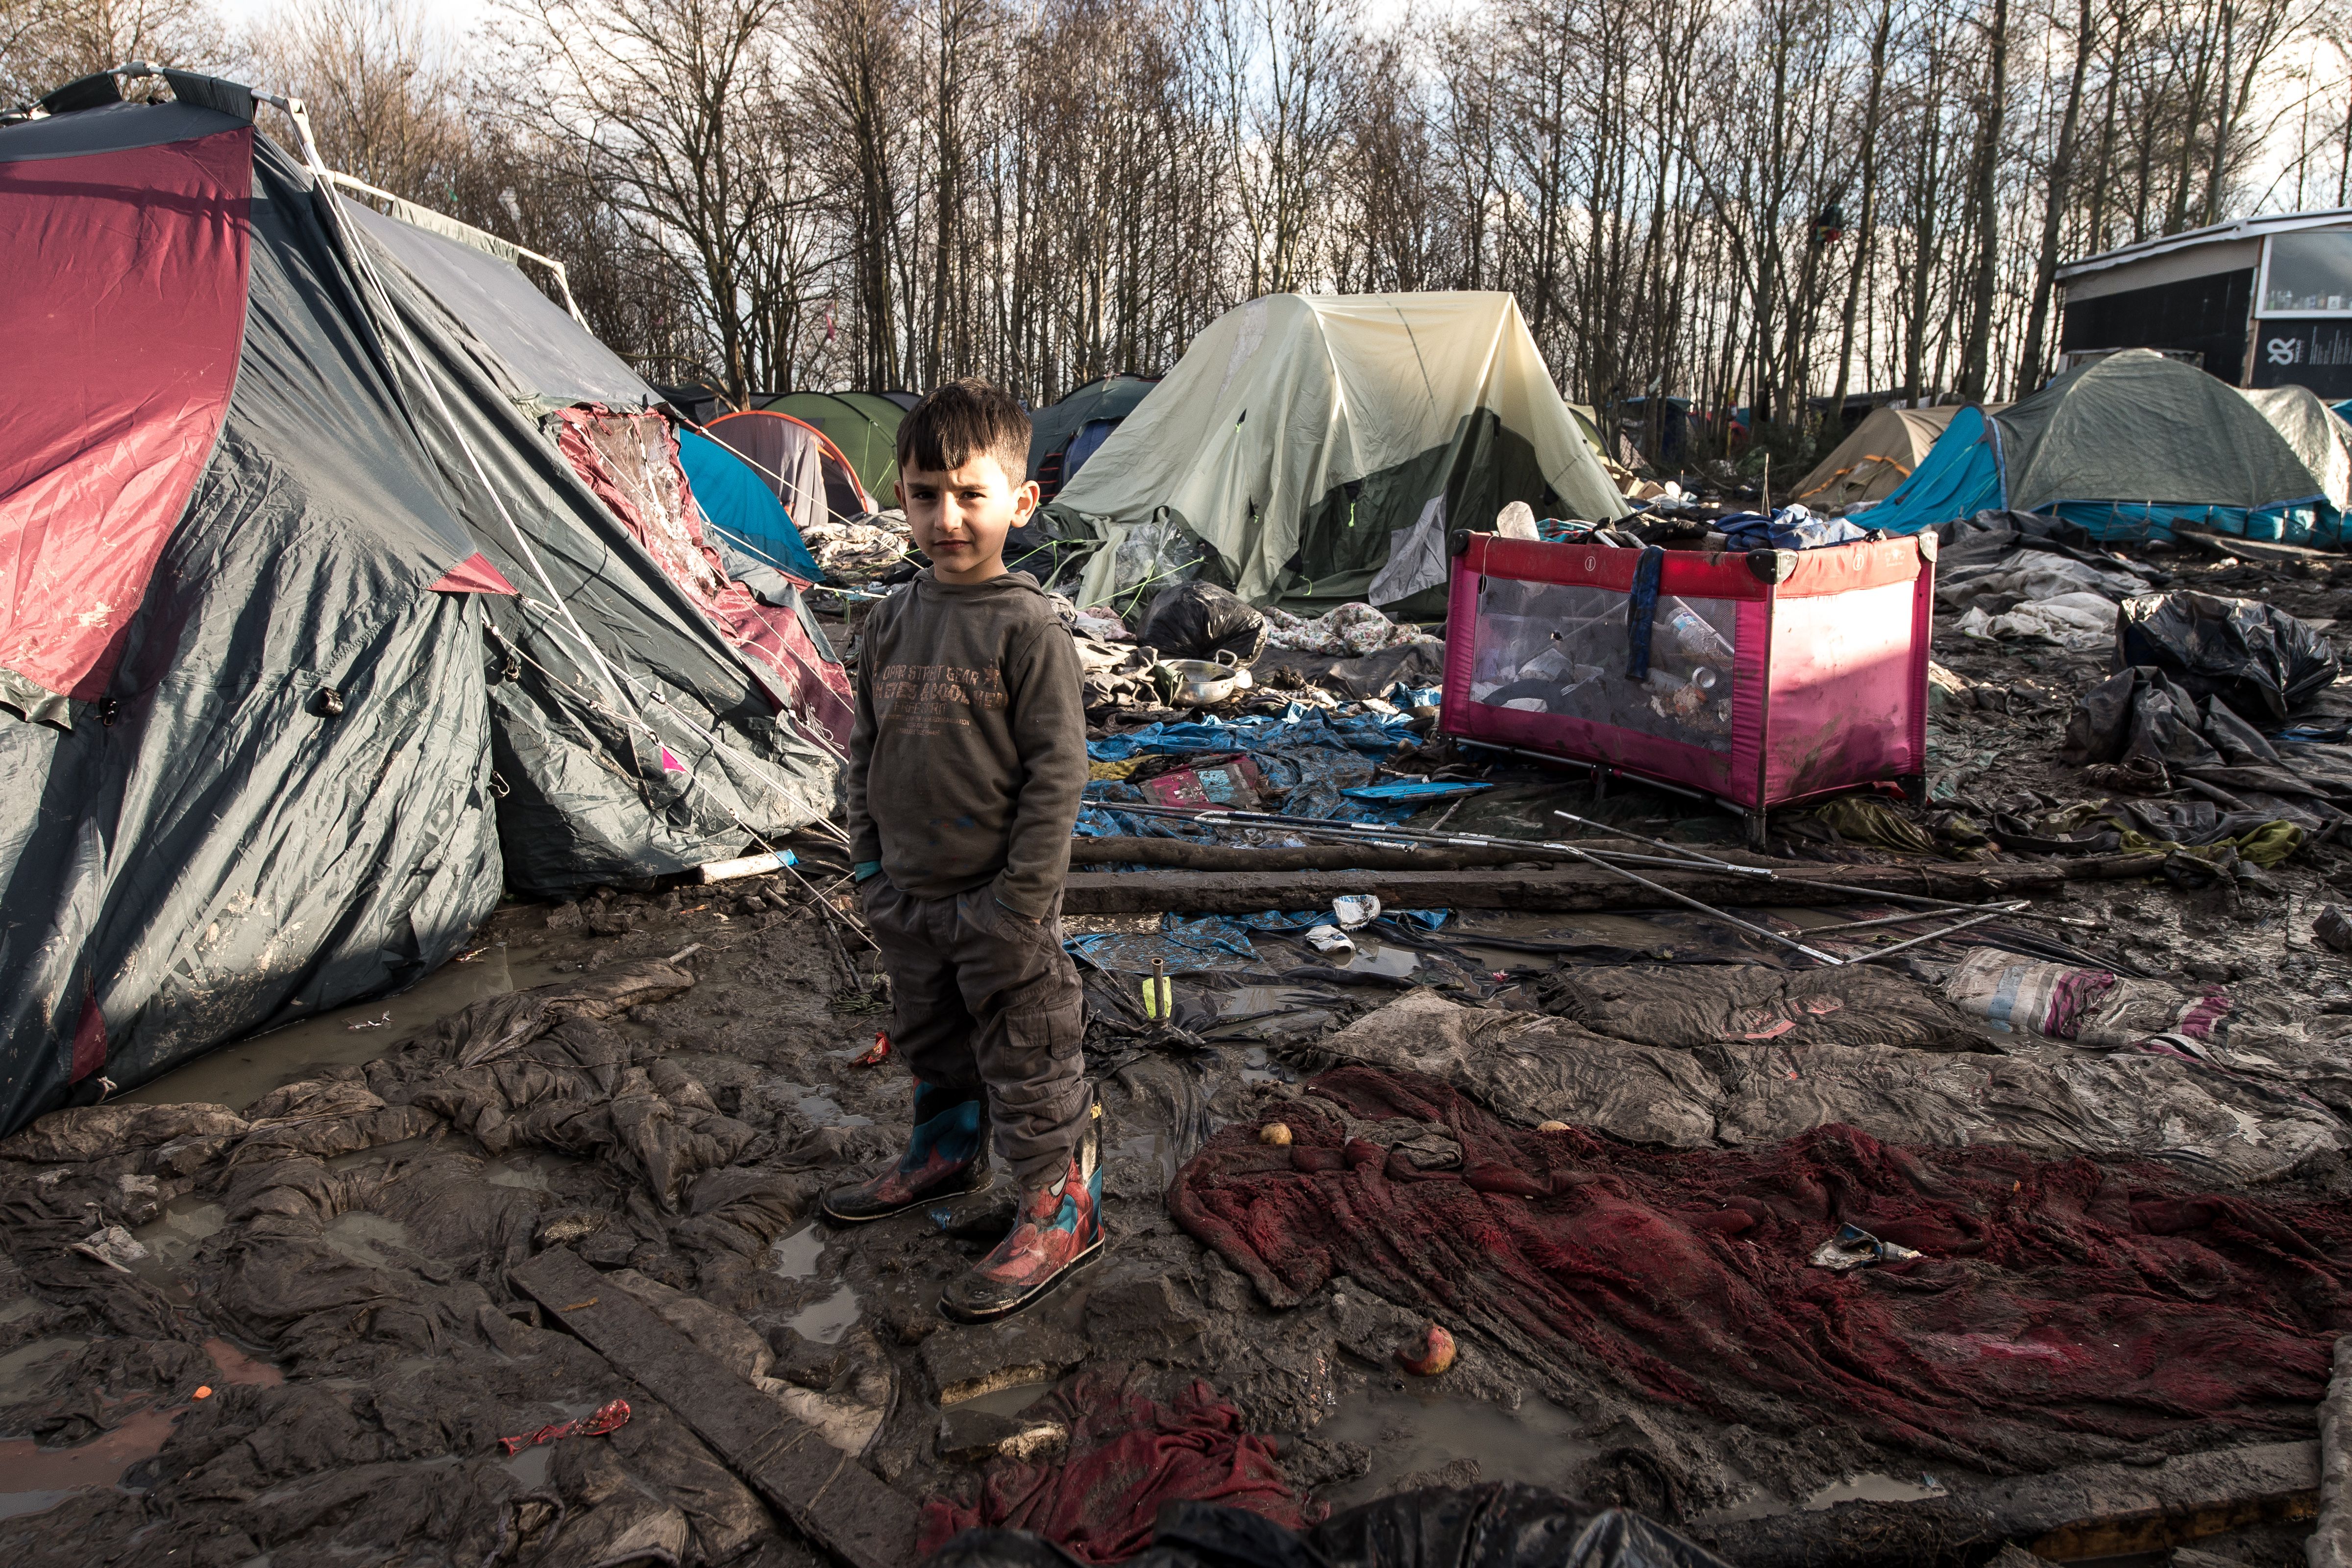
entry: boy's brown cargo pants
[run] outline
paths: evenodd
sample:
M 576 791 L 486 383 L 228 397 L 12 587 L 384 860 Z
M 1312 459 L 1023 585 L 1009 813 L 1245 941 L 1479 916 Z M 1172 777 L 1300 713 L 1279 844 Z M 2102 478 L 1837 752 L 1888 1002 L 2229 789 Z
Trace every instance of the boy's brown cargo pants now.
M 1000 904 L 987 886 L 946 898 L 919 898 L 898 889 L 877 874 L 863 886 L 863 908 L 891 979 L 894 1001 L 893 1043 L 918 1079 L 952 1089 L 986 1090 L 997 1150 L 1024 1190 L 1046 1184 L 1062 1173 L 1086 1123 L 1088 1104 L 1083 1076 L 1083 997 L 1075 965 L 1063 950 L 1058 898 L 1045 920 L 1034 923 Z

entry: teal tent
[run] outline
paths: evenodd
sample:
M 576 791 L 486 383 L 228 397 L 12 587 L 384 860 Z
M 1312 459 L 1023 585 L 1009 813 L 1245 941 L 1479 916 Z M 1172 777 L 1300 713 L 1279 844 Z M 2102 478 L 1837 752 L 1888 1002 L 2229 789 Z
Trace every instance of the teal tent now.
M 714 440 L 687 429 L 678 430 L 681 461 L 696 500 L 705 518 L 733 545 L 811 583 L 824 577 L 782 502 L 758 473 L 732 451 Z

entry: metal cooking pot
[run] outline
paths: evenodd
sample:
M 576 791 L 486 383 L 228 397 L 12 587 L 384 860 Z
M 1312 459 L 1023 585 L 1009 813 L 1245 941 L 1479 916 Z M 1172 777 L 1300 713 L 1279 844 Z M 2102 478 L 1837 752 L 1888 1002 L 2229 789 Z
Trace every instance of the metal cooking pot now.
M 1229 650 L 1222 650 L 1211 660 L 1188 659 L 1164 661 L 1156 668 L 1169 700 L 1180 705 L 1199 707 L 1216 705 L 1254 684 L 1249 669 L 1240 667 L 1237 656 Z

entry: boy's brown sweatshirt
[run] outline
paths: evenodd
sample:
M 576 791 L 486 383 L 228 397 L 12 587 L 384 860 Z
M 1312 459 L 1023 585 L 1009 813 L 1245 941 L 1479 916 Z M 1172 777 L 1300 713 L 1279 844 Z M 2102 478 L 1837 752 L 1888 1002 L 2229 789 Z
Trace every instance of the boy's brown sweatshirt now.
M 945 897 L 992 882 L 1002 904 L 1034 920 L 1048 914 L 1067 874 L 1071 834 L 1088 777 L 1079 669 L 1074 645 L 1033 577 L 1013 572 L 978 584 L 942 584 L 928 567 L 871 612 L 864 626 L 845 795 L 854 860 L 879 862 L 894 887 L 920 897 Z

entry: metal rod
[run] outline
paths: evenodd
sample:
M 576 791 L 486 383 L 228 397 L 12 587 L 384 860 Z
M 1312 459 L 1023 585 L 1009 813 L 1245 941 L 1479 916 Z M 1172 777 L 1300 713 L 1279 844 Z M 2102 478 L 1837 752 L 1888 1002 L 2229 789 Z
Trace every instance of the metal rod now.
M 1870 920 L 1839 922 L 1807 928 L 1802 934 L 1814 936 L 1931 920 L 1949 911 L 1925 910 Z M 1990 912 L 2016 912 L 2030 907 L 2024 900 L 1995 906 L 1979 906 Z
M 1753 924 L 1641 876 L 1627 868 L 1600 859 L 1585 851 L 1570 849 L 1570 853 L 1594 866 L 1661 894 L 1729 926 L 1765 938 L 1832 967 L 1840 966 L 1846 962 L 1759 925 Z
M 1958 922 L 1951 926 L 1859 955 L 1850 962 L 1862 963 L 1874 962 L 1906 949 L 1937 940 L 1994 919 L 2010 910 L 1997 909 Z
M 1738 867 L 1682 846 L 1675 845 L 1632 830 L 1586 818 L 1568 811 L 1555 809 L 1551 815 L 1580 825 L 1633 838 L 1697 862 L 1723 869 L 1740 869 L 1752 870 L 1758 868 Z
M 811 897 L 822 916 L 844 926 L 877 952 L 881 951 L 878 944 L 859 923 L 853 921 L 831 905 L 828 900 L 794 868 L 788 866 L 783 868 Z

